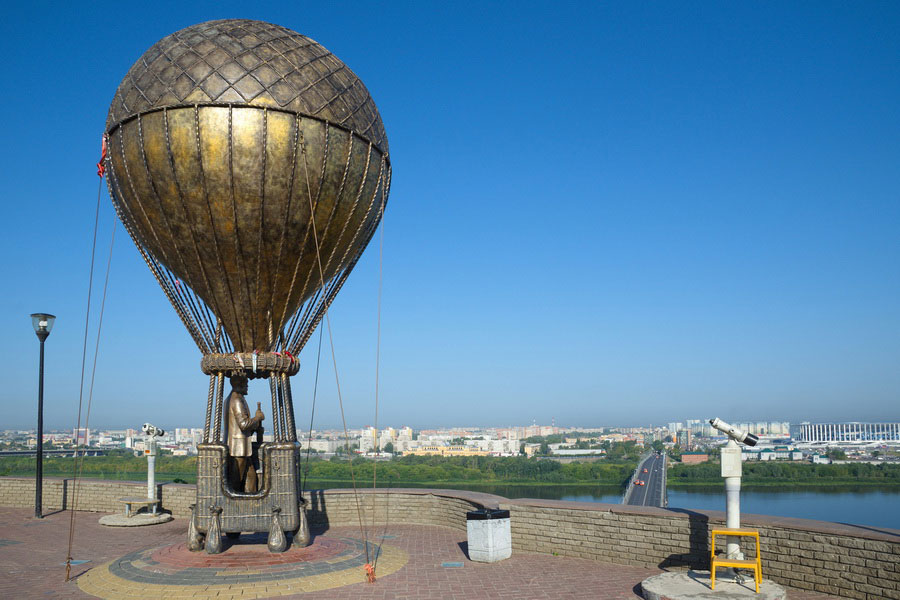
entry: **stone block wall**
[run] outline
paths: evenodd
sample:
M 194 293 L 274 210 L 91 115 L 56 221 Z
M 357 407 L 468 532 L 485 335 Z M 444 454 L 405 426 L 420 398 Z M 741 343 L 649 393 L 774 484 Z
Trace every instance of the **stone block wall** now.
M 593 559 L 621 564 L 668 568 L 683 567 L 708 570 L 710 554 L 710 530 L 725 527 L 725 512 L 626 506 L 609 504 L 531 500 L 505 500 L 500 507 L 510 510 L 513 548 L 517 550 Z M 760 530 L 763 577 L 790 587 L 861 600 L 900 599 L 900 531 L 807 520 L 757 515 L 742 515 L 742 526 Z M 755 556 L 755 544 L 751 538 L 744 538 L 741 549 L 750 557 Z M 724 547 L 725 537 L 718 537 L 716 547 Z
M 464 532 L 467 511 L 482 508 L 510 509 L 513 550 L 585 558 L 620 564 L 668 568 L 708 569 L 710 530 L 724 526 L 725 516 L 722 512 L 623 506 L 624 505 L 521 499 L 511 500 L 486 494 L 453 490 L 423 489 L 360 490 L 358 500 L 352 489 L 306 491 L 310 523 L 321 526 L 357 526 L 361 515 L 365 525 L 376 524 L 413 524 L 450 527 Z M 900 600 L 900 530 L 847 525 L 817 521 L 757 515 L 742 515 L 742 525 L 760 530 L 763 576 L 786 586 L 860 600 Z M 78 510 L 115 513 L 124 510 L 118 497 L 146 495 L 146 483 L 82 479 L 79 483 Z M 188 517 L 197 494 L 194 485 L 163 483 L 156 486 L 162 507 L 177 517 Z M 34 479 L 0 476 L 0 506 L 31 507 L 34 501 Z M 73 490 L 71 479 L 46 478 L 43 485 L 44 512 L 71 507 Z M 744 552 L 752 557 L 756 549 L 745 539 Z M 726 542 L 720 537 L 717 546 Z
M 124 511 L 124 504 L 117 499 L 124 497 L 145 497 L 147 493 L 147 482 L 113 481 L 90 479 L 79 479 L 77 490 L 77 509 L 82 511 L 115 513 Z M 46 513 L 58 510 L 72 508 L 76 502 L 75 496 L 76 490 L 72 479 L 64 478 L 44 478 L 42 486 L 42 511 Z M 160 506 L 177 517 L 190 515 L 190 506 L 195 502 L 196 490 L 194 485 L 166 483 L 161 483 L 157 486 L 157 496 L 161 501 Z M 35 499 L 35 482 L 34 478 L 0 477 L 0 506 L 19 507 L 33 507 Z
M 422 489 L 360 490 L 358 506 L 353 490 L 343 489 L 339 490 L 317 490 L 303 494 L 311 501 L 307 514 L 311 524 L 326 525 L 358 525 L 361 516 L 364 524 L 372 524 L 374 515 L 374 524 L 410 524 L 443 526 L 466 531 L 466 512 L 489 506 L 496 507 L 500 498 L 495 496 L 450 490 Z

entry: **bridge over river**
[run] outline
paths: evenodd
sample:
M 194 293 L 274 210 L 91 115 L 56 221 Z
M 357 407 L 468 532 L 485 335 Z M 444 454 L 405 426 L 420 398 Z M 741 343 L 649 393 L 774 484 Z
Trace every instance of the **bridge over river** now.
M 65 457 L 71 457 L 75 456 L 76 449 L 44 449 L 42 453 L 44 457 L 58 456 Z M 36 450 L 14 450 L 10 451 L 0 451 L 0 457 L 7 456 L 36 456 Z M 87 456 L 102 456 L 106 454 L 104 449 L 78 448 L 77 452 L 82 455 Z
M 667 507 L 666 478 L 666 455 L 652 452 L 641 460 L 630 480 L 623 499 L 623 504 L 630 505 Z

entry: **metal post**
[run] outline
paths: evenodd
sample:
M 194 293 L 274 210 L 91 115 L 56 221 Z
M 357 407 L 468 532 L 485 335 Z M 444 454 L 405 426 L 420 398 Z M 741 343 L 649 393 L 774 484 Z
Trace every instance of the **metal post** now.
M 740 529 L 740 497 L 741 477 L 725 477 L 726 499 L 726 527 L 736 529 Z M 735 536 L 728 536 L 727 540 L 727 554 L 729 558 L 739 558 L 740 550 L 739 538 Z
M 148 472 L 147 495 L 147 499 L 155 499 L 156 496 L 155 491 L 155 462 L 157 451 L 157 444 L 155 439 L 151 438 L 149 441 L 149 452 L 147 456 L 148 460 Z
M 741 459 L 741 449 L 733 439 L 729 439 L 721 454 L 721 467 L 722 475 L 725 480 L 726 498 L 726 528 L 740 529 L 740 495 L 742 468 Z M 728 558 L 741 558 L 739 536 L 728 536 L 726 550 Z
M 39 379 L 38 402 L 37 428 L 36 465 L 35 496 L 35 518 L 42 518 L 42 470 L 43 448 L 42 438 L 43 436 L 43 391 L 44 369 L 44 343 L 48 333 L 39 331 L 38 335 L 40 342 Z

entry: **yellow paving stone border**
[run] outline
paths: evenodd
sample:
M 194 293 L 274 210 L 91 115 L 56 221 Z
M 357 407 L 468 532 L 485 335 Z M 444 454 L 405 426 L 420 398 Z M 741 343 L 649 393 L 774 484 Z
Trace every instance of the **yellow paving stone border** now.
M 337 588 L 367 581 L 363 567 L 354 567 L 327 573 L 294 578 L 248 583 L 243 586 L 236 584 L 167 585 L 135 582 L 110 573 L 109 567 L 119 559 L 115 559 L 88 571 L 78 577 L 77 582 L 80 589 L 86 593 L 105 600 L 117 600 L 130 597 L 157 597 L 176 600 L 189 599 L 202 600 L 209 599 L 220 600 L 224 599 L 243 600 L 275 597 Z M 408 563 L 409 556 L 405 551 L 394 546 L 383 544 L 377 562 L 377 576 L 381 578 L 398 571 Z

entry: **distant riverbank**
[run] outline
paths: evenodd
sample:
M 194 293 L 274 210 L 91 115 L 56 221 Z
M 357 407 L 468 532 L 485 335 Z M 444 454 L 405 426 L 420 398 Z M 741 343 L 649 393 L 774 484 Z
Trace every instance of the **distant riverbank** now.
M 409 456 L 376 463 L 371 460 L 355 458 L 352 465 L 346 460 L 325 460 L 315 457 L 301 465 L 304 480 L 321 483 L 321 487 L 348 487 L 355 477 L 358 487 L 371 487 L 374 475 L 380 487 L 446 487 L 466 489 L 489 486 L 573 487 L 578 488 L 602 487 L 623 490 L 637 465 L 636 461 L 605 461 L 561 463 L 554 461 L 520 457 L 423 457 Z M 743 464 L 743 484 L 745 488 L 775 489 L 782 487 L 820 489 L 835 486 L 854 486 L 900 490 L 900 464 L 887 463 L 881 464 L 850 463 L 826 465 L 772 461 Z M 146 459 L 127 453 L 84 458 L 80 476 L 93 478 L 140 481 L 146 479 Z M 668 469 L 667 484 L 670 489 L 695 489 L 721 485 L 720 466 L 715 462 L 694 465 L 674 464 Z M 196 483 L 197 458 L 162 455 L 156 461 L 156 481 Z M 34 476 L 34 457 L 0 457 L 0 476 Z M 47 457 L 42 465 L 46 477 L 73 477 L 75 464 L 72 457 Z
M 884 488 L 896 489 L 900 490 L 900 482 L 891 480 L 847 479 L 834 479 L 825 483 L 818 479 L 805 479 L 796 480 L 792 479 L 760 480 L 744 480 L 742 482 L 742 489 L 755 489 L 782 488 L 786 486 L 816 489 L 825 489 L 836 486 L 869 487 L 877 489 Z M 667 489 L 703 489 L 722 485 L 724 479 L 720 477 L 715 479 L 686 481 L 676 481 L 668 480 Z
M 742 465 L 743 476 L 742 481 L 743 485 L 763 488 L 785 486 L 814 488 L 840 485 L 869 486 L 883 488 L 900 488 L 900 464 L 892 463 L 873 464 L 863 463 L 817 464 L 774 461 L 748 462 Z M 676 489 L 715 485 L 722 483 L 720 464 L 711 462 L 693 465 L 675 464 L 668 470 L 667 487 Z

